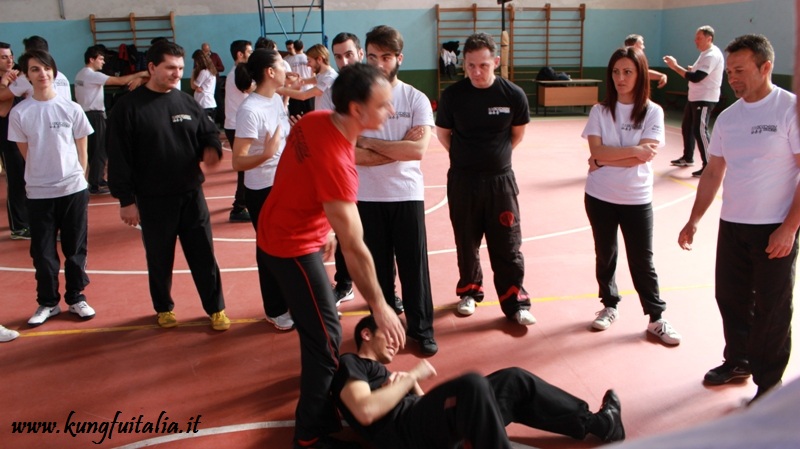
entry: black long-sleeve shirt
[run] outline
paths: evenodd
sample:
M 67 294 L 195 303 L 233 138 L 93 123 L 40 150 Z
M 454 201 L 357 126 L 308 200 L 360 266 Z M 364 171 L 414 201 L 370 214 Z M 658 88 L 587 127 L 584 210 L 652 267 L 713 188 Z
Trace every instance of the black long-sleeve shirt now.
M 221 144 L 216 126 L 192 97 L 176 88 L 167 93 L 155 92 L 143 86 L 120 99 L 111 111 L 108 120 L 107 143 L 108 161 L 108 181 L 111 192 L 124 207 L 134 203 L 136 197 L 160 197 L 181 194 L 197 188 L 204 182 L 204 176 L 199 165 L 206 148 L 214 148 L 221 157 Z

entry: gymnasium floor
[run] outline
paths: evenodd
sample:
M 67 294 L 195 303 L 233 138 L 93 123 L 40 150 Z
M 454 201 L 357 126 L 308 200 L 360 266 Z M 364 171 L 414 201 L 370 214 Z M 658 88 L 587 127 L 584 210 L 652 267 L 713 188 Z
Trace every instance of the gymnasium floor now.
M 265 322 L 255 273 L 254 232 L 249 224 L 227 222 L 235 181 L 228 152 L 219 168 L 209 172 L 205 186 L 228 313 L 234 323 L 228 332 L 211 331 L 179 248 L 173 290 L 180 327 L 164 331 L 156 326 L 148 291 L 144 256 L 139 232 L 120 223 L 117 203 L 109 196 L 91 197 L 88 271 L 92 282 L 85 292 L 98 315 L 86 323 L 65 312 L 33 330 L 25 323 L 36 308 L 34 275 L 26 241 L 10 241 L 4 207 L 0 214 L 0 282 L 4 307 L 0 322 L 22 334 L 18 340 L 0 345 L 3 378 L 0 389 L 2 447 L 25 448 L 289 448 L 299 383 L 299 346 L 295 332 L 281 333 Z M 457 268 L 445 192 L 447 154 L 434 137 L 422 165 L 425 174 L 428 241 L 436 313 L 435 330 L 440 352 L 429 359 L 441 375 L 423 383 L 423 389 L 469 369 L 484 374 L 511 365 L 524 367 L 587 401 L 596 410 L 606 389 L 614 388 L 621 398 L 628 440 L 691 426 L 735 411 L 756 392 L 752 381 L 719 387 L 704 387 L 701 382 L 704 371 L 721 363 L 723 343 L 720 319 L 713 296 L 713 268 L 719 201 L 712 206 L 699 229 L 692 252 L 682 251 L 675 242 L 692 206 L 697 182 L 686 168 L 670 167 L 669 160 L 680 156 L 680 130 L 668 125 L 666 146 L 655 160 L 655 260 L 669 320 L 684 337 L 680 347 L 667 347 L 645 333 L 646 320 L 633 290 L 623 254 L 616 277 L 624 296 L 620 319 L 606 332 L 592 332 L 588 326 L 601 306 L 595 294 L 593 242 L 582 205 L 588 147 L 580 135 L 587 116 L 534 118 L 513 159 L 520 190 L 527 289 L 532 296 L 537 324 L 526 328 L 504 320 L 491 287 L 483 304 L 471 318 L 455 316 Z M 601 445 L 593 436 L 581 442 L 512 424 L 508 429 L 511 439 L 523 447 L 587 448 Z M 353 351 L 352 328 L 367 309 L 358 294 L 356 300 L 343 305 L 344 352 Z M 13 433 L 13 422 L 52 422 L 51 433 Z M 419 355 L 411 345 L 391 365 L 396 371 L 413 367 Z M 129 433 L 104 434 L 102 425 L 115 419 L 129 425 Z M 182 434 L 144 433 L 148 421 L 168 431 L 172 423 Z M 800 377 L 800 361 L 794 355 L 783 381 Z M 492 282 L 486 251 L 481 252 L 488 285 Z M 80 424 L 97 422 L 95 430 Z

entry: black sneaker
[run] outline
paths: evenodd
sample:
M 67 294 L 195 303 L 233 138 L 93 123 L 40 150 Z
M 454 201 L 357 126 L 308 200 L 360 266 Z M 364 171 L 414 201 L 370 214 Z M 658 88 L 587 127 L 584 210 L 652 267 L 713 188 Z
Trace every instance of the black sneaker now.
M 428 338 L 419 341 L 420 349 L 424 355 L 429 356 L 435 355 L 438 351 L 438 346 L 433 338 Z
M 229 222 L 244 222 L 251 223 L 251 217 L 247 209 L 239 209 L 237 210 L 232 210 L 229 216 Z
M 400 315 L 404 313 L 404 306 L 402 300 L 396 293 L 393 302 L 394 303 L 390 306 L 396 311 L 397 315 Z
M 622 423 L 621 414 L 621 404 L 618 397 L 613 390 L 610 389 L 604 394 L 602 406 L 598 414 L 602 416 L 605 420 L 609 422 L 609 428 L 606 434 L 602 438 L 604 442 L 611 442 L 620 441 L 625 439 L 625 431 Z
M 23 228 L 23 229 L 16 231 L 11 231 L 11 237 L 9 237 L 13 240 L 31 240 L 31 234 L 29 229 L 27 228 Z
M 776 389 L 780 388 L 782 385 L 782 381 L 778 381 L 777 383 L 769 387 L 765 387 L 759 386 L 755 395 L 752 399 L 747 402 L 748 407 L 758 400 L 767 393 Z
M 692 176 L 695 177 L 701 177 L 705 168 L 706 167 L 704 167 L 699 170 L 692 172 Z
M 346 290 L 345 289 L 341 289 L 334 287 L 333 290 L 336 301 L 336 307 L 338 307 L 344 302 L 350 301 L 354 299 L 354 291 L 352 287 Z
M 681 167 L 686 167 L 694 165 L 693 161 L 689 160 L 684 159 L 686 158 L 681 157 L 681 158 L 674 160 L 671 161 L 671 165 Z
M 438 351 L 438 346 L 433 338 L 420 338 L 409 335 L 408 336 L 409 339 L 415 341 L 419 345 L 420 351 L 423 355 L 428 356 L 435 355 Z
M 749 366 L 739 366 L 726 361 L 721 365 L 708 371 L 704 377 L 704 383 L 710 385 L 722 385 L 731 381 L 741 379 L 746 379 L 751 376 L 751 372 Z
M 96 186 L 90 186 L 89 189 L 89 193 L 92 195 L 106 195 L 110 194 L 110 190 L 107 186 L 103 186 L 100 185 Z

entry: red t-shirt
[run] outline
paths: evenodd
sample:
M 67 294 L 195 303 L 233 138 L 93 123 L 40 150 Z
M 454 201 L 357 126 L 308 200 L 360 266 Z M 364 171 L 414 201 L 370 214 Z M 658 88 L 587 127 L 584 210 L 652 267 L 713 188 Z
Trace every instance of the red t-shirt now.
M 355 167 L 354 145 L 336 128 L 331 119 L 331 111 L 315 111 L 306 114 L 293 126 L 277 167 L 273 187 L 259 216 L 257 236 L 257 244 L 261 250 L 273 256 L 285 258 L 297 257 L 318 251 L 325 242 L 331 228 L 323 209 L 323 203 L 338 200 L 352 202 L 357 202 L 358 176 Z

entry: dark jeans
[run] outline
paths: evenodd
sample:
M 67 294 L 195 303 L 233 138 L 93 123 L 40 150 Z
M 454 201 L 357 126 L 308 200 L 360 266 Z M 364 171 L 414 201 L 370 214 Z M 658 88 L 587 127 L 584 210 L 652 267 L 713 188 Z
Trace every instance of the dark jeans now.
M 173 310 L 174 304 L 171 293 L 176 240 L 179 240 L 204 309 L 209 316 L 225 308 L 220 271 L 215 259 L 209 213 L 202 189 L 194 190 L 178 195 L 164 197 L 146 198 L 137 197 L 137 205 L 140 216 L 143 242 L 145 248 L 151 297 L 155 311 L 159 313 Z
M 717 246 L 715 292 L 718 305 L 722 318 L 725 341 L 724 357 L 726 361 L 742 365 L 749 362 L 754 381 L 759 387 L 770 388 L 780 381 L 789 361 L 791 349 L 791 325 L 793 309 L 793 293 L 798 245 L 797 234 L 792 252 L 784 258 L 769 259 L 765 251 L 771 234 L 780 224 L 758 225 L 739 224 L 720 220 Z
M 66 284 L 65 302 L 70 305 L 86 300 L 82 292 L 90 282 L 85 270 L 87 257 L 88 215 L 89 194 L 87 189 L 79 192 L 62 197 L 43 199 L 27 199 L 27 208 L 30 215 L 31 246 L 30 252 L 36 272 L 37 290 L 37 302 L 42 306 L 52 307 L 57 305 L 60 299 L 58 278 L 60 266 L 60 261 L 57 249 L 57 234 L 61 234 L 61 249 L 65 259 L 64 267 Z
M 267 267 L 266 260 L 266 253 L 260 250 L 256 244 L 256 257 L 261 295 L 264 308 L 266 315 L 270 317 L 277 317 L 287 312 L 288 308 L 282 296 L 279 292 L 279 287 L 277 281 Z M 260 211 L 270 192 L 272 187 L 258 190 L 246 189 L 246 202 L 254 229 L 258 232 L 258 223 Z
M 88 171 L 87 180 L 91 188 L 97 188 L 105 181 L 105 170 L 108 158 L 106 148 L 106 115 L 104 111 L 87 111 L 85 114 L 95 133 L 90 134 L 87 141 L 88 157 Z
M 519 368 L 507 368 L 483 377 L 473 373 L 466 374 L 437 386 L 425 394 L 406 412 L 399 417 L 397 427 L 402 443 L 398 446 L 406 448 L 455 448 L 461 441 L 469 442 L 471 448 L 511 448 L 504 426 L 513 422 L 582 440 L 588 434 L 588 425 L 592 415 L 584 401 L 550 384 L 531 373 Z
M 402 299 L 408 327 L 407 334 L 418 339 L 433 338 L 433 309 L 427 251 L 427 241 L 423 201 L 385 202 L 372 202 L 358 201 L 358 208 L 364 231 L 364 240 L 374 260 L 378 280 L 384 297 L 390 306 L 394 308 L 395 288 L 395 262 L 402 289 Z
M 246 208 L 245 192 L 246 188 L 244 184 L 244 171 L 237 171 L 237 185 L 232 206 L 234 211 L 239 211 Z M 224 132 L 232 150 L 235 139 L 235 130 L 229 129 L 225 129 Z
M 709 102 L 699 101 L 691 102 L 687 101 L 684 112 L 682 123 L 682 132 L 684 148 L 683 158 L 688 161 L 693 161 L 695 144 L 696 142 L 704 168 L 708 162 L 707 150 L 710 140 L 710 135 L 708 127 L 710 116 L 717 102 Z
M 300 394 L 296 409 L 295 440 L 308 441 L 338 431 L 341 427 L 338 415 L 330 393 L 333 376 L 338 367 L 339 349 L 342 334 L 333 294 L 320 252 L 316 252 L 293 258 L 282 258 L 266 255 L 267 266 L 278 281 L 280 294 L 289 306 L 300 340 L 301 361 Z
M 640 205 L 619 205 L 597 199 L 587 194 L 585 198 L 585 207 L 592 229 L 595 244 L 596 262 L 596 275 L 601 301 L 605 307 L 616 307 L 621 300 L 615 280 L 618 255 L 618 246 L 617 233 L 621 230 L 625 245 L 631 277 L 645 314 L 659 316 L 666 308 L 666 303 L 660 299 L 658 281 L 653 262 L 653 212 L 651 203 Z
M 459 296 L 473 296 L 479 303 L 483 298 L 483 277 L 479 254 L 481 239 L 485 237 L 494 276 L 494 285 L 504 314 L 511 319 L 519 309 L 530 309 L 530 299 L 523 286 L 524 272 L 524 259 L 520 249 L 522 240 L 518 199 L 518 190 L 513 171 L 487 174 L 462 172 L 450 169 L 448 173 L 447 189 L 450 211 L 450 218 L 454 233 L 460 278 L 455 292 Z

